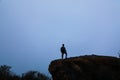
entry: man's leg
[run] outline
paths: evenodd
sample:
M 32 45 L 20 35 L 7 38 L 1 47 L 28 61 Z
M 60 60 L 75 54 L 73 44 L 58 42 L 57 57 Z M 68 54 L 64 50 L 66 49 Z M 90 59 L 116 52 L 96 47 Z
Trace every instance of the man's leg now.
M 62 54 L 62 60 L 63 58 L 63 52 Z

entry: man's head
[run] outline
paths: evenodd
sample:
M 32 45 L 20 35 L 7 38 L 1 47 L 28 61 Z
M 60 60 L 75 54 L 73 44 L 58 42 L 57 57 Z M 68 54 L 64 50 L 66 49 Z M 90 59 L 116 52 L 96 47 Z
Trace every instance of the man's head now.
M 61 45 L 64 46 L 64 44 Z

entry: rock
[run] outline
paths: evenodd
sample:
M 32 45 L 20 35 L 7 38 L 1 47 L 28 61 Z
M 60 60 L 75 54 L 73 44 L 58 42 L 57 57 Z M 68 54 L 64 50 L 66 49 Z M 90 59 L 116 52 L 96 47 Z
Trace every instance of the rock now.
M 50 63 L 49 67 L 49 71 L 52 76 L 53 80 L 120 80 L 120 59 L 115 57 L 105 56 L 89 55 L 85 55 L 87 56 L 71 57 L 73 58 L 63 59 L 55 60 Z

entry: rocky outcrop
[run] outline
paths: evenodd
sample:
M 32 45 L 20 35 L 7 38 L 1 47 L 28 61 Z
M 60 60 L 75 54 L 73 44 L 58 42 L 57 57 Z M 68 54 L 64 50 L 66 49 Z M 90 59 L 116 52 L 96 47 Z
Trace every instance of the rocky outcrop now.
M 82 56 L 76 57 L 65 59 L 62 60 L 62 59 L 52 61 L 49 66 L 49 71 L 52 76 L 53 80 L 120 80 L 120 59 L 115 57 L 105 56 L 88 55 L 86 56 Z

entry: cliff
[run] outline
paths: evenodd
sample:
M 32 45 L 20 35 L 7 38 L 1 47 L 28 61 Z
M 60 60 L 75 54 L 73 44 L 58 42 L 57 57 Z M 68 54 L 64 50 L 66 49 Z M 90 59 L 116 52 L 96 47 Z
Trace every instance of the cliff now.
M 120 59 L 115 57 L 105 56 L 101 56 L 91 55 L 87 56 L 89 55 L 85 56 L 74 57 L 70 58 L 61 60 L 63 59 L 61 59 L 52 61 L 49 66 L 49 71 L 52 76 L 53 80 L 120 80 Z

